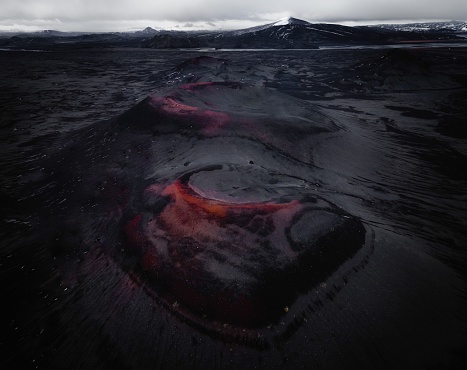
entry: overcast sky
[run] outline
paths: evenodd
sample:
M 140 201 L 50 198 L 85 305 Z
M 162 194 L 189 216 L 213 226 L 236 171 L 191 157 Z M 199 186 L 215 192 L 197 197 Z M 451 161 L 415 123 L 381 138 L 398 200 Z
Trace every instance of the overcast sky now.
M 32 30 L 53 29 L 65 31 L 124 31 L 141 29 L 146 27 L 192 29 L 242 28 L 271 22 L 284 17 L 292 16 L 313 22 L 327 22 L 349 24 L 359 22 L 368 24 L 401 22 L 417 20 L 467 20 L 467 0 L 310 0 L 0 0 L 0 30 Z

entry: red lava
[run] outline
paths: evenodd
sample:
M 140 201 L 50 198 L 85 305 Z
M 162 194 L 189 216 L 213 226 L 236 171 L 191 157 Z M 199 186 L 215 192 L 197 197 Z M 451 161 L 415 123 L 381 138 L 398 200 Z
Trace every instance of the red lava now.
M 240 210 L 253 210 L 259 213 L 272 213 L 281 209 L 296 207 L 299 203 L 298 201 L 294 201 L 287 203 L 274 203 L 270 202 L 264 203 L 248 203 L 242 204 L 222 202 L 217 200 L 204 198 L 198 195 L 187 185 L 179 180 L 168 186 L 162 193 L 162 195 L 169 196 L 177 205 L 184 204 L 192 208 L 198 208 L 207 212 L 207 214 L 211 214 L 221 218 L 227 216 L 228 212 Z
M 285 203 L 229 203 L 202 197 L 182 181 L 178 180 L 162 189 L 158 184 L 145 189 L 149 196 L 169 197 L 170 201 L 160 213 L 149 220 L 141 215 L 136 215 L 125 227 L 125 233 L 132 247 L 139 249 L 140 265 L 145 274 L 156 281 L 162 287 L 160 291 L 165 298 L 190 311 L 219 321 L 248 326 L 252 326 L 260 322 L 266 305 L 266 299 L 256 292 L 261 288 L 257 285 L 258 274 L 265 265 L 273 264 L 278 254 L 292 258 L 294 254 L 286 239 L 285 230 L 290 224 L 295 214 L 302 209 L 301 203 L 296 200 Z M 269 254 L 261 247 L 269 243 L 274 250 Z M 265 261 L 255 261 L 263 253 Z
M 190 123 L 200 126 L 200 131 L 206 136 L 212 136 L 218 133 L 218 130 L 228 124 L 231 120 L 229 115 L 225 113 L 211 110 L 203 109 L 193 106 L 187 105 L 178 100 L 177 98 L 169 96 L 164 97 L 156 96 L 151 96 L 150 105 L 162 111 L 166 115 L 171 117 L 188 118 L 190 119 Z

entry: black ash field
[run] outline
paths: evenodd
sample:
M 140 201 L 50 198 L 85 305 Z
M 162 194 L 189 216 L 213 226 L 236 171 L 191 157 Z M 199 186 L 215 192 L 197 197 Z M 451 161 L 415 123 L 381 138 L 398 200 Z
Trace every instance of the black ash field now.
M 1 368 L 92 369 L 287 369 L 460 368 L 464 364 L 467 339 L 466 264 L 467 260 L 467 48 L 426 46 L 413 48 L 389 47 L 296 50 L 178 51 L 142 49 L 86 49 L 43 51 L 0 51 L 1 195 L 0 264 L 3 313 L 1 323 Z

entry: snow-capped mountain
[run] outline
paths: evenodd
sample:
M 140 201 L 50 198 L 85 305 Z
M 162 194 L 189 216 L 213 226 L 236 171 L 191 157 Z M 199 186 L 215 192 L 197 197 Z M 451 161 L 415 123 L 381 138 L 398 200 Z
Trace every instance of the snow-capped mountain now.
M 268 29 L 273 27 L 282 26 L 303 26 L 312 25 L 309 22 L 295 18 L 291 17 L 286 17 L 274 22 L 258 26 L 238 30 L 230 31 L 233 35 L 240 35 L 253 32 L 257 32 Z
M 272 23 L 245 29 L 229 31 L 222 31 L 199 34 L 186 33 L 177 35 L 171 34 L 171 38 L 166 37 L 162 33 L 143 43 L 144 47 L 158 48 L 177 47 L 190 44 L 197 47 L 261 49 L 311 49 L 316 48 L 320 45 L 364 43 L 382 43 L 388 41 L 388 34 L 374 29 L 365 29 L 332 24 L 314 24 L 295 18 L 285 18 Z
M 382 36 L 377 33 L 350 27 L 332 24 L 314 24 L 297 18 L 289 17 L 264 25 L 256 27 L 233 31 L 224 35 L 227 36 L 236 36 L 241 38 L 243 42 L 249 42 L 245 37 L 252 36 L 259 38 L 274 40 L 288 40 L 291 44 L 298 43 L 306 44 L 330 41 L 337 41 L 382 40 Z

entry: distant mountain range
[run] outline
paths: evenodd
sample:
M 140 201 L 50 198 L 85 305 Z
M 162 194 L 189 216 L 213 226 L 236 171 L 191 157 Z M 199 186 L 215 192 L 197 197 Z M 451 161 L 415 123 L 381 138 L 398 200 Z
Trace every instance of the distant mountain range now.
M 448 33 L 467 34 L 467 22 L 463 21 L 451 21 L 449 22 L 424 22 L 420 23 L 398 24 L 385 24 L 373 26 L 371 27 L 377 28 L 386 29 L 394 31 L 417 32 L 424 33 L 441 32 Z
M 413 41 L 454 40 L 458 38 L 455 31 L 448 32 L 447 28 L 439 29 L 434 29 L 430 32 L 408 32 L 381 26 L 375 27 L 351 27 L 334 24 L 313 24 L 306 21 L 294 18 L 287 18 L 276 22 L 255 27 L 240 30 L 199 33 L 181 33 L 175 34 L 165 33 L 155 34 L 151 39 L 143 41 L 142 46 L 152 48 L 189 48 L 206 47 L 224 49 L 262 49 L 266 48 L 277 49 L 309 49 L 332 45 L 367 44 L 383 44 Z
M 138 47 L 164 49 L 191 48 L 246 49 L 315 49 L 321 46 L 342 45 L 362 45 L 391 44 L 403 42 L 446 41 L 466 41 L 460 36 L 467 33 L 467 22 L 416 23 L 403 25 L 386 25 L 351 27 L 334 24 L 315 24 L 296 18 L 286 18 L 276 22 L 245 29 L 226 31 L 180 31 L 158 30 L 148 27 L 141 31 L 131 32 L 97 33 L 72 33 L 49 30 L 29 33 L 7 34 L 0 35 L 0 48 L 7 49 L 30 49 L 76 47 Z
M 236 49 L 242 48 L 247 49 L 313 49 L 324 43 L 372 42 L 383 42 L 387 40 L 386 35 L 378 31 L 326 24 L 314 24 L 295 18 L 288 18 L 269 24 L 240 30 L 211 32 L 198 34 L 181 34 L 173 35 L 159 34 L 144 42 L 142 46 L 151 48 L 190 47 L 202 47 Z

